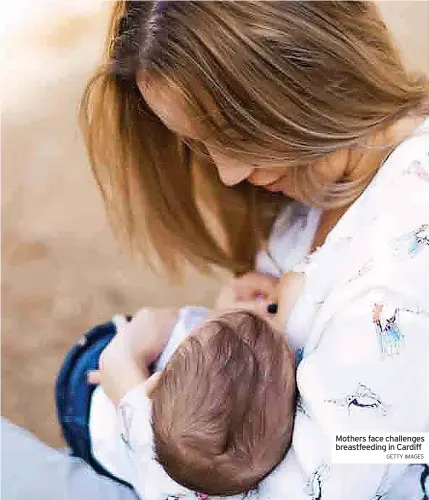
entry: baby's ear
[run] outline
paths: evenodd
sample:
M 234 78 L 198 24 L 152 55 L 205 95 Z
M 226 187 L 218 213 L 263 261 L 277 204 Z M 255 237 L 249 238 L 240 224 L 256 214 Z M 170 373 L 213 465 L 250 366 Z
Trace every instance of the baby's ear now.
M 159 381 L 162 371 L 160 371 L 153 374 L 146 380 L 145 384 L 146 394 L 149 399 L 151 399 L 153 392 L 157 385 Z

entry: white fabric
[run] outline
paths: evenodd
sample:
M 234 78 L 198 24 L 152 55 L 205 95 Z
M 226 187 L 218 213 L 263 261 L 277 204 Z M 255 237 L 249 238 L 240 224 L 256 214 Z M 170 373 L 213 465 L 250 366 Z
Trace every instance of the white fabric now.
M 282 210 L 274 224 L 272 230 L 269 240 L 267 250 L 259 252 L 256 261 L 256 267 L 258 271 L 278 277 L 282 274 L 290 270 L 307 256 L 311 247 L 313 236 L 317 228 L 321 213 L 321 209 L 309 208 L 298 203 L 294 202 L 289 204 Z
M 321 212 L 291 206 L 285 210 L 275 227 L 267 252 L 262 252 L 258 258 L 259 268 L 275 275 L 293 268 L 306 274 L 306 287 L 289 320 L 287 330 L 298 346 L 303 328 L 309 333 L 297 372 L 299 396 L 292 446 L 284 460 L 249 497 L 264 500 L 289 498 L 295 500 L 415 500 L 424 497 L 419 480 L 423 466 L 387 465 L 338 465 L 330 463 L 330 439 L 337 431 L 429 431 L 428 359 L 429 355 L 429 118 L 413 137 L 403 142 L 388 158 L 364 193 L 341 218 L 319 250 L 305 260 Z M 142 496 L 143 500 L 190 499 L 205 498 L 198 494 L 184 491 L 163 491 L 160 484 L 154 496 Z M 138 456 L 130 458 L 137 467 L 133 481 L 138 493 L 145 491 L 144 484 L 153 480 L 139 464 Z
M 295 424 L 292 449 L 277 470 L 263 482 L 259 490 L 261 500 L 276 498 L 339 500 L 396 499 L 419 499 L 424 497 L 419 481 L 423 466 L 388 465 L 339 465 L 330 463 L 330 439 L 337 431 L 429 431 L 429 230 L 429 118 L 422 127 L 390 155 L 368 188 L 339 221 L 319 250 L 292 268 L 306 274 L 306 287 L 288 321 L 287 330 L 292 336 L 304 328 L 310 332 L 297 373 L 297 382 L 300 395 Z
M 168 342 L 164 350 L 155 365 L 155 371 L 161 371 L 165 366 L 179 345 L 190 333 L 195 327 L 204 321 L 207 317 L 209 310 L 203 307 L 197 307 L 193 306 L 191 307 L 185 307 L 180 310 L 178 315 L 178 319 Z
M 151 400 L 147 397 L 145 383 L 143 383 L 128 392 L 118 406 L 120 431 L 123 439 L 128 457 L 126 464 L 129 468 L 130 483 L 134 486 L 139 496 L 143 499 L 166 499 L 171 491 L 179 492 L 190 495 L 192 492 L 182 487 L 169 477 L 163 468 L 157 461 L 155 457 L 154 440 L 151 423 L 152 409 Z M 144 477 L 141 476 L 144 470 Z
M 119 410 L 119 419 L 117 408 L 106 395 L 102 387 L 98 386 L 93 392 L 89 420 L 89 425 L 91 440 L 92 454 L 110 473 L 134 486 L 139 496 L 148 500 L 157 497 L 150 493 L 150 484 L 159 484 L 159 480 L 147 483 L 141 480 L 143 475 L 136 472 L 136 466 L 148 469 L 147 465 L 141 462 L 147 459 L 147 453 L 136 453 L 136 450 L 144 448 L 148 440 L 151 440 L 151 431 L 148 427 L 148 413 L 147 401 L 144 383 L 126 394 L 121 402 Z M 179 312 L 178 319 L 167 344 L 163 352 L 155 364 L 155 371 L 162 370 L 178 346 L 191 332 L 196 326 L 205 320 L 209 312 L 205 307 L 183 307 Z M 152 467 L 151 477 L 162 475 L 156 467 Z M 141 425 L 135 425 L 134 416 L 139 416 Z M 144 479 L 149 471 L 145 470 Z

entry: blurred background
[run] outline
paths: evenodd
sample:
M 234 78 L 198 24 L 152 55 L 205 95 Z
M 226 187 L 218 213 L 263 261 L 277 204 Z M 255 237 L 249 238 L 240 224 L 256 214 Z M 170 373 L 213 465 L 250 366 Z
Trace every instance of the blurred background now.
M 61 445 L 53 404 L 53 383 L 64 354 L 88 327 L 110 318 L 115 312 L 131 312 L 144 305 L 211 304 L 219 287 L 219 279 L 203 277 L 191 272 L 185 285 L 174 287 L 145 267 L 132 261 L 115 243 L 103 212 L 101 200 L 90 172 L 76 122 L 77 105 L 84 86 L 100 55 L 111 2 L 98 0 L 17 0 L 3 3 L 0 23 L 2 55 L 1 141 L 2 187 L 2 414 L 37 434 L 41 439 L 55 446 Z M 410 68 L 429 72 L 429 2 L 386 2 L 379 3 Z

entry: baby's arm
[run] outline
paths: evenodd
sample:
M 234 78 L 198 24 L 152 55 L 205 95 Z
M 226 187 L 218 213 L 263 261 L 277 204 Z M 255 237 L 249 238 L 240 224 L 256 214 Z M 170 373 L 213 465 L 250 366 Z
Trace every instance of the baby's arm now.
M 93 374 L 91 382 L 101 383 L 106 394 L 115 404 L 119 404 L 125 394 L 138 385 L 148 379 L 150 375 L 148 367 L 156 360 L 166 345 L 177 318 L 177 309 L 156 309 L 146 308 L 139 311 L 130 322 L 122 321 L 117 322 L 117 333 L 101 355 L 99 365 L 98 377 Z

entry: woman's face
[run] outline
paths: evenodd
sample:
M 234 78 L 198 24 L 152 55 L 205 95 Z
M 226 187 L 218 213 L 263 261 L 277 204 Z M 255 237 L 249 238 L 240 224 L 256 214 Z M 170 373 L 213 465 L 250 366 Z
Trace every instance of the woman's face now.
M 233 186 L 245 180 L 256 186 L 260 186 L 271 192 L 280 192 L 289 197 L 299 200 L 299 197 L 291 182 L 290 169 L 286 164 L 284 168 L 259 168 L 255 166 L 249 166 L 245 163 L 231 157 L 207 144 L 202 141 L 218 171 L 221 181 L 227 186 Z M 196 132 L 184 109 L 180 104 L 181 100 L 171 89 L 162 86 L 146 85 L 146 80 L 137 80 L 142 95 L 149 107 L 170 130 L 186 138 L 195 138 Z M 344 177 L 347 160 L 347 151 L 342 150 L 327 156 L 314 164 L 314 168 L 320 175 L 326 185 L 333 183 Z

